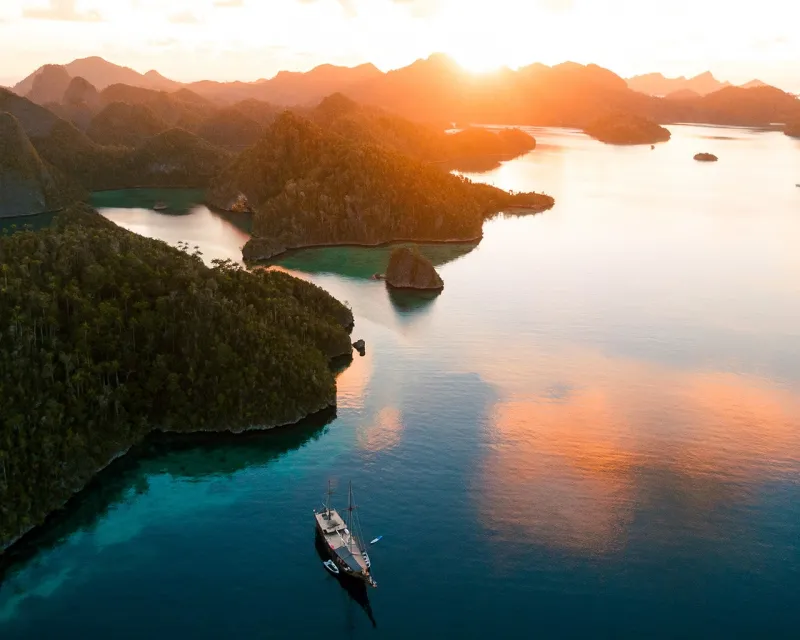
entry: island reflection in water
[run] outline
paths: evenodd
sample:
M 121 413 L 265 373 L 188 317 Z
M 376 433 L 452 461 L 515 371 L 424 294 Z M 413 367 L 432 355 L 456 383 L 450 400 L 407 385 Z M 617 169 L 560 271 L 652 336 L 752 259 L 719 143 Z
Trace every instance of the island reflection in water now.
M 159 473 L 159 461 L 101 513 L 89 532 L 69 523 L 58 545 L 41 550 L 0 584 L 0 633 L 5 638 L 76 636 L 100 639 L 123 627 L 133 637 L 230 636 L 232 619 L 239 637 L 303 637 L 325 620 L 335 633 L 366 637 L 525 635 L 533 618 L 542 636 L 629 637 L 722 636 L 791 637 L 796 634 L 796 594 L 800 588 L 800 324 L 800 257 L 795 246 L 800 233 L 797 143 L 777 133 L 674 126 L 672 141 L 656 148 L 612 148 L 570 131 L 536 129 L 536 152 L 475 177 L 514 190 L 541 190 L 555 195 L 557 207 L 541 216 L 498 218 L 486 224 L 479 247 L 439 266 L 446 289 L 417 313 L 394 304 L 382 282 L 369 281 L 375 263 L 353 268 L 347 255 L 309 252 L 300 263 L 279 264 L 352 304 L 357 319 L 353 339 L 364 338 L 368 351 L 339 376 L 338 416 L 322 435 L 271 459 L 252 458 L 239 472 L 191 476 Z M 312 506 L 318 506 L 328 479 L 354 482 L 367 537 L 385 536 L 371 551 L 378 588 L 368 595 L 382 622 L 376 630 L 363 613 L 350 619 L 310 543 Z M 153 236 L 189 242 L 208 231 L 213 255 L 221 224 L 243 245 L 241 231 L 214 214 L 178 229 L 151 211 L 145 224 Z M 721 162 L 702 167 L 691 159 L 699 150 L 717 154 Z M 113 209 L 104 215 L 122 223 L 127 212 Z M 208 467 L 227 468 L 209 452 Z

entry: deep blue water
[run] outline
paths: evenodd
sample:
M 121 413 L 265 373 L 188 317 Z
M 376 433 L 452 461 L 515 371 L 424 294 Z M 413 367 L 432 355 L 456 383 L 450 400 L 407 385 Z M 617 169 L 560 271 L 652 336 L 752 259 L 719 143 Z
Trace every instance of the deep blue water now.
M 0 638 L 269 638 L 610 637 L 797 637 L 800 624 L 800 256 L 800 144 L 780 134 L 674 126 L 672 141 L 655 149 L 609 147 L 563 130 L 533 130 L 540 144 L 534 153 L 477 177 L 507 188 L 543 190 L 557 197 L 556 209 L 536 217 L 494 219 L 479 246 L 427 248 L 446 282 L 443 294 L 431 299 L 392 296 L 369 276 L 386 264 L 388 250 L 331 249 L 295 253 L 279 266 L 313 281 L 352 305 L 356 315 L 354 338 L 365 338 L 368 352 L 340 375 L 336 420 L 235 439 L 151 446 L 107 471 L 69 514 L 45 529 L 0 585 Z M 371 551 L 378 589 L 369 592 L 369 612 L 325 572 L 314 549 L 312 509 L 321 502 L 328 478 L 338 483 L 340 504 L 352 479 L 366 537 L 385 536 Z M 206 258 L 239 257 L 247 226 L 198 207 L 179 217 L 140 209 L 107 209 L 106 216 L 140 233 L 201 246 Z M 690 160 L 699 150 L 717 153 L 721 162 L 704 166 Z

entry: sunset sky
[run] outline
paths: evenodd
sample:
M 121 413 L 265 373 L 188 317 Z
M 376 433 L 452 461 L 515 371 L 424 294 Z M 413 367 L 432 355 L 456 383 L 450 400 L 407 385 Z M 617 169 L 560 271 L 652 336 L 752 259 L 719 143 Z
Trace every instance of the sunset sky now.
M 738 5 L 720 0 L 455 0 L 1 0 L 0 13 L 0 83 L 13 83 L 47 62 L 67 63 L 75 58 L 97 55 L 143 72 L 153 68 L 176 80 L 215 79 L 251 80 L 272 76 L 280 69 L 305 70 L 325 62 L 349 65 L 370 61 L 386 71 L 437 51 L 449 53 L 469 69 L 480 70 L 505 65 L 515 67 L 535 62 L 551 64 L 565 61 L 594 62 L 625 76 L 657 70 L 669 75 L 692 75 L 710 68 L 719 78 L 741 83 L 756 77 L 789 90 L 800 91 L 800 6 L 785 0 L 766 0 Z

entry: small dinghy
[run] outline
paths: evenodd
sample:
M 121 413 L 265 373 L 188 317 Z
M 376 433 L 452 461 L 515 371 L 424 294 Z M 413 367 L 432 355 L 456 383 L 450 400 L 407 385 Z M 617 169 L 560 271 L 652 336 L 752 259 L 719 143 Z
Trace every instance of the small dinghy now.
M 323 565 L 328 571 L 335 575 L 337 575 L 340 573 L 339 569 L 336 565 L 332 560 L 328 560 L 323 563 Z
M 165 202 L 160 201 L 155 203 L 154 207 L 153 207 L 155 211 L 161 211 L 165 210 L 169 207 L 168 206 Z

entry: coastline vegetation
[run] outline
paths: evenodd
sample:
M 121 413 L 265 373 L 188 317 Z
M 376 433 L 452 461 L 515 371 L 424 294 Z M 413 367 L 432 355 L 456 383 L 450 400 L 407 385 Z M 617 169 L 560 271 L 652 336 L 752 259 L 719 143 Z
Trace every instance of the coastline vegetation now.
M 536 212 L 552 207 L 553 199 L 541 194 L 511 194 L 487 185 L 479 185 L 381 145 L 363 140 L 355 140 L 323 129 L 311 121 L 286 111 L 270 127 L 258 143 L 238 156 L 230 166 L 212 182 L 208 197 L 213 206 L 227 210 L 245 200 L 254 214 L 253 237 L 244 248 L 247 261 L 269 259 L 291 248 L 319 245 L 348 244 L 376 245 L 398 240 L 433 241 L 464 241 L 480 238 L 483 220 L 508 206 L 523 205 Z
M 179 432 L 264 428 L 294 422 L 335 403 L 335 382 L 329 360 L 350 353 L 351 311 L 318 287 L 277 272 L 247 272 L 226 261 L 207 268 L 199 256 L 121 229 L 86 206 L 77 205 L 58 217 L 51 228 L 0 237 L 0 389 L 3 400 L 3 420 L 0 424 L 0 549 L 41 521 L 112 460 L 155 429 Z
M 595 120 L 583 129 L 586 134 L 604 143 L 620 145 L 652 144 L 668 141 L 671 137 L 671 133 L 665 128 L 648 119 L 628 114 L 618 113 Z

